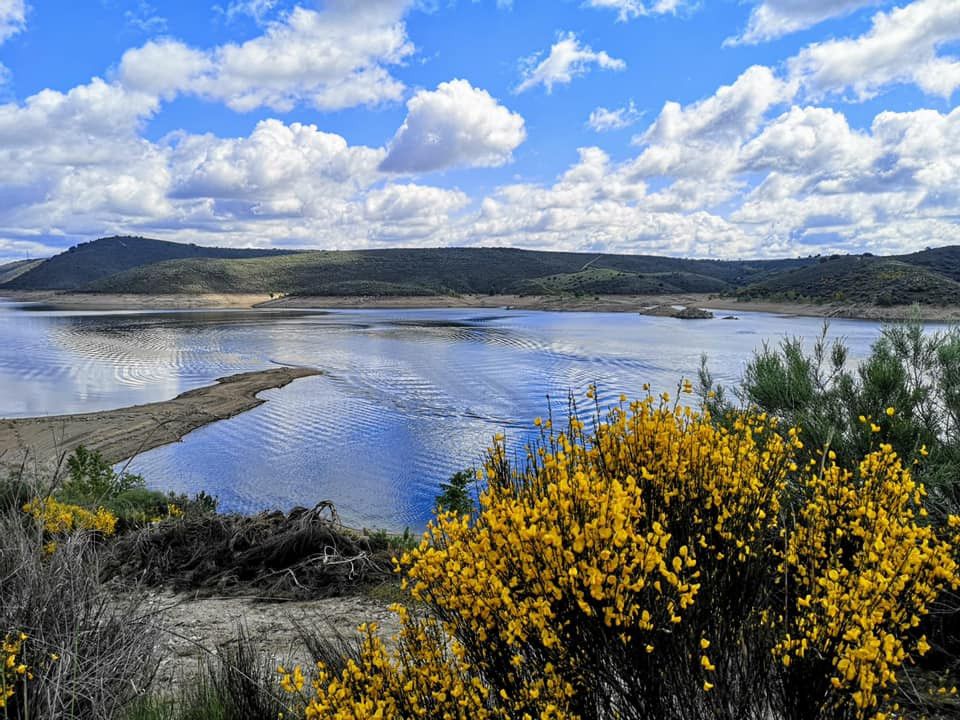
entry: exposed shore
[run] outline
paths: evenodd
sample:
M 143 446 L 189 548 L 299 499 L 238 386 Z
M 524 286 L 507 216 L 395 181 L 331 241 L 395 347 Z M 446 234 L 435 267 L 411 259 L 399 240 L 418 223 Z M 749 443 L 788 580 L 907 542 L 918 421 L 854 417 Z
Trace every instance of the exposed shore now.
M 321 374 L 319 370 L 310 368 L 283 367 L 264 371 L 244 373 L 219 379 L 217 384 L 188 391 L 168 401 L 90 413 L 0 420 L 0 465 L 19 467 L 25 460 L 28 467 L 47 468 L 54 466 L 80 444 L 90 449 L 99 451 L 108 462 L 117 463 L 151 449 L 179 440 L 188 433 L 207 424 L 237 415 L 266 402 L 256 396 L 264 390 L 283 387 L 296 379 Z
M 398 309 L 435 308 L 504 308 L 528 310 L 586 312 L 637 312 L 659 304 L 691 306 L 731 312 L 763 312 L 783 315 L 878 320 L 918 319 L 937 322 L 960 322 L 960 306 L 918 306 L 906 305 L 889 307 L 844 303 L 783 302 L 759 300 L 742 301 L 735 298 L 703 294 L 678 294 L 639 296 L 615 295 L 583 296 L 482 295 L 398 296 L 294 296 L 275 299 L 263 295 L 231 294 L 161 295 L 36 292 L 7 293 L 12 300 L 37 303 L 62 310 L 171 310 L 194 309 L 321 309 L 332 308 L 355 309 L 393 308 Z

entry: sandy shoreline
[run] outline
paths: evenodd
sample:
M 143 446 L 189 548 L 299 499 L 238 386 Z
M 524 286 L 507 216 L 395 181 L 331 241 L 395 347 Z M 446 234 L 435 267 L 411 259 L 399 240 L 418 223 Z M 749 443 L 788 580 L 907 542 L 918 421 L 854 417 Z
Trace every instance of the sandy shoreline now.
M 406 309 L 429 308 L 507 308 L 517 310 L 542 310 L 564 312 L 635 312 L 659 304 L 686 305 L 730 312 L 763 312 L 781 315 L 872 320 L 906 320 L 915 318 L 935 322 L 960 322 L 960 306 L 903 305 L 892 307 L 830 303 L 777 302 L 760 300 L 742 301 L 735 298 L 693 293 L 676 295 L 605 295 L 576 297 L 567 295 L 436 295 L 391 297 L 379 296 L 294 296 L 276 299 L 263 295 L 226 294 L 206 295 L 115 295 L 87 293 L 23 292 L 7 294 L 11 300 L 36 303 L 63 310 L 179 310 L 202 309 L 364 309 L 387 308 Z
M 173 310 L 196 309 L 353 309 L 484 308 L 578 312 L 636 312 L 657 304 L 687 305 L 731 312 L 763 312 L 784 315 L 879 320 L 917 319 L 944 322 L 960 322 L 960 306 L 903 306 L 885 307 L 832 303 L 793 303 L 755 300 L 749 301 L 704 294 L 679 294 L 644 296 L 607 295 L 578 297 L 572 296 L 471 295 L 443 296 L 293 296 L 275 299 L 262 295 L 235 294 L 177 295 L 119 295 L 86 293 L 23 292 L 6 294 L 11 300 L 40 303 L 45 306 L 65 310 Z
M 172 400 L 100 412 L 32 418 L 0 419 L 0 465 L 17 468 L 25 461 L 28 468 L 42 470 L 56 466 L 60 459 L 81 444 L 90 449 L 98 450 L 111 463 L 119 462 L 151 449 L 179 440 L 189 432 L 210 423 L 237 415 L 266 402 L 256 396 L 264 390 L 282 387 L 299 378 L 321 374 L 317 369 L 283 367 L 264 371 L 244 373 L 219 379 L 217 384 L 185 392 Z

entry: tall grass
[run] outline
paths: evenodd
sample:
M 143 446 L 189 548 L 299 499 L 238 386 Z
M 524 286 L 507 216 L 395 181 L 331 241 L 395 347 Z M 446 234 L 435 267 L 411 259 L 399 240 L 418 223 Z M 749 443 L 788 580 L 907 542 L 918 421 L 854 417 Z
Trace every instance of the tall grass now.
M 135 593 L 112 595 L 100 584 L 95 535 L 80 531 L 59 538 L 55 552 L 49 552 L 43 527 L 17 507 L 25 492 L 9 486 L 3 494 L 7 504 L 0 509 L 0 634 L 25 636 L 19 660 L 28 667 L 0 715 L 5 719 L 76 719 L 105 720 L 113 718 L 150 684 L 155 668 L 156 625 Z

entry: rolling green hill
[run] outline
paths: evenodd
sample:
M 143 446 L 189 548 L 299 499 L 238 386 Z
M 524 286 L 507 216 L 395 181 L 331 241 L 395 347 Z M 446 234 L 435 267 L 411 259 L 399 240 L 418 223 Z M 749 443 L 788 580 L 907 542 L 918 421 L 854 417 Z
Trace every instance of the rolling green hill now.
M 770 272 L 797 267 L 808 261 L 727 262 L 647 256 L 544 252 L 499 248 L 443 248 L 375 250 L 334 252 L 322 251 L 268 258 L 236 260 L 200 259 L 162 262 L 126 271 L 90 284 L 87 289 L 104 292 L 154 293 L 159 286 L 173 292 L 274 292 L 299 295 L 385 294 L 389 295 L 530 293 L 535 294 L 569 292 L 596 293 L 718 292 L 739 286 L 743 281 L 766 277 Z
M 895 258 L 868 256 L 834 256 L 820 259 L 814 264 L 775 275 L 763 281 L 747 285 L 736 292 L 739 297 L 793 300 L 803 299 L 824 302 L 831 301 L 886 306 L 918 303 L 932 305 L 960 305 L 960 282 L 934 269 L 936 254 L 930 255 L 920 254 Z M 906 262 L 905 257 L 918 258 L 922 263 Z
M 0 266 L 0 290 L 47 290 L 148 294 L 251 293 L 295 295 L 375 295 L 496 294 L 565 295 L 710 293 L 752 298 L 889 305 L 914 303 L 960 306 L 960 247 L 943 247 L 906 255 L 886 257 L 867 255 L 740 261 L 696 260 L 656 256 L 532 251 L 504 248 L 389 249 L 352 251 L 289 251 L 212 248 L 131 237 L 111 237 L 83 244 L 44 261 L 23 261 Z
M 215 248 L 136 237 L 125 237 L 115 236 L 78 245 L 65 252 L 43 261 L 26 271 L 10 279 L 0 281 L 0 287 L 16 290 L 74 290 L 84 288 L 98 280 L 129 269 L 161 261 L 198 257 L 239 258 L 274 256 L 289 253 L 289 251 Z

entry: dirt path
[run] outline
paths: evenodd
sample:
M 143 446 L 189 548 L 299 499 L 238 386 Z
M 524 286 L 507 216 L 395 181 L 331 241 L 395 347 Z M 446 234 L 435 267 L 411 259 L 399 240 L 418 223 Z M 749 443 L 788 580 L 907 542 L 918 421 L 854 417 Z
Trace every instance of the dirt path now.
M 81 444 L 92 450 L 97 450 L 112 464 L 153 448 L 180 440 L 186 434 L 209 423 L 231 417 L 265 403 L 256 395 L 264 390 L 282 387 L 299 378 L 317 375 L 321 372 L 313 368 L 282 367 L 277 369 L 239 374 L 219 379 L 217 384 L 189 391 L 171 400 L 101 412 L 43 417 L 0 420 L 0 464 L 10 467 L 19 466 L 25 459 L 30 468 L 46 469 L 57 464 L 61 458 Z

